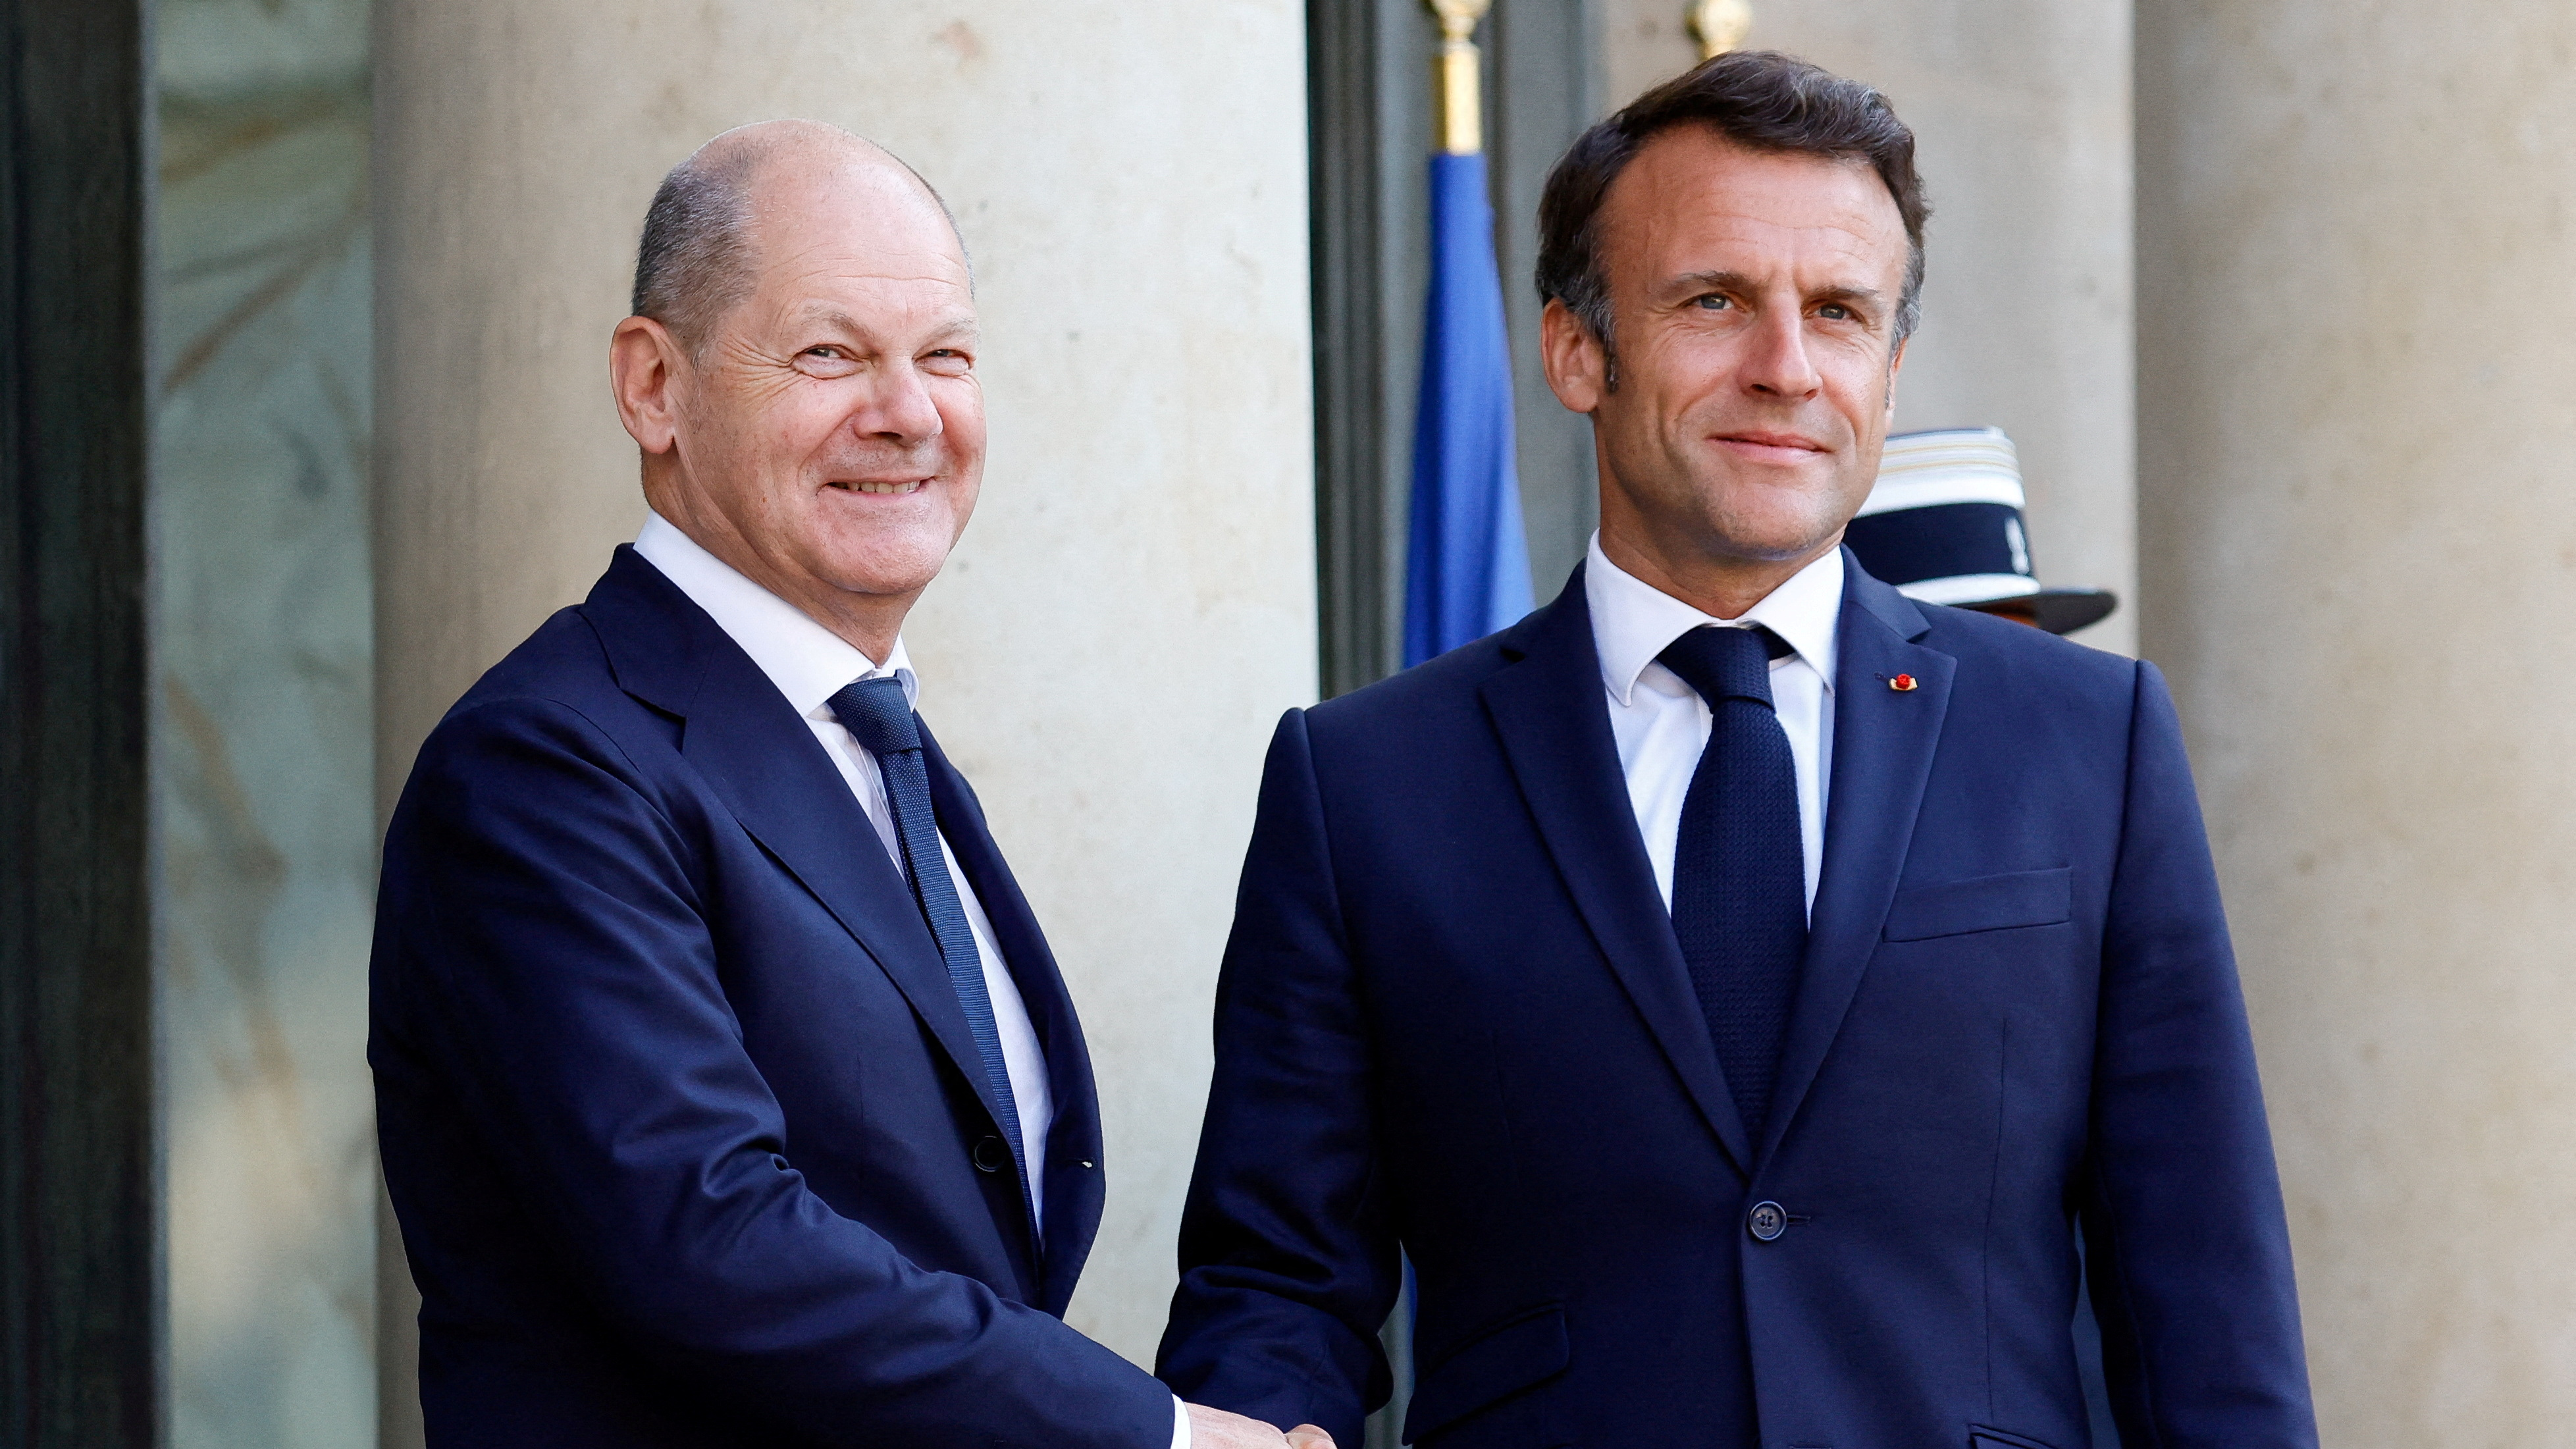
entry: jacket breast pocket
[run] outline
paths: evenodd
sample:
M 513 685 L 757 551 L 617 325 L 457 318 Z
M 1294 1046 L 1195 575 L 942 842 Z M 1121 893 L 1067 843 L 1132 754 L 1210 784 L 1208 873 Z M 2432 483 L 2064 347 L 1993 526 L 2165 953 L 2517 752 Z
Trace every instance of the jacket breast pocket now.
M 1483 1334 L 1452 1353 L 1421 1377 L 1406 1413 L 1405 1441 L 1426 1441 L 1462 1421 L 1485 1412 L 1564 1371 L 1570 1361 L 1570 1346 L 1562 1308 L 1552 1304 L 1529 1311 Z M 1496 1428 L 1495 1442 L 1550 1444 L 1558 1442 L 1544 1416 L 1531 1415 L 1529 1423 Z
M 2063 867 L 1923 885 L 1900 891 L 1890 907 L 1882 937 L 1891 942 L 1915 941 L 1970 933 L 2059 924 L 2071 919 L 2071 868 Z

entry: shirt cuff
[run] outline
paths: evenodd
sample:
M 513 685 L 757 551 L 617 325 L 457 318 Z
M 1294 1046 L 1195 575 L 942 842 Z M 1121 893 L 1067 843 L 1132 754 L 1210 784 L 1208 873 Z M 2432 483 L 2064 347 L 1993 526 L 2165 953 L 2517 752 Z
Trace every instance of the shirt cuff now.
M 1192 1449 L 1192 1432 L 1184 1402 L 1175 1395 L 1173 1400 L 1174 1406 L 1174 1430 L 1172 1440 L 1172 1449 Z

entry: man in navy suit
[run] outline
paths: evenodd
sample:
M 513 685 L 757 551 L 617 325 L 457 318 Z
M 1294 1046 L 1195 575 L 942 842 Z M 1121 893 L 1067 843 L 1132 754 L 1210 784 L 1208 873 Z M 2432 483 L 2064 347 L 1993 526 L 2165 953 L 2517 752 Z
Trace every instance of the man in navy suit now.
M 2287 1449 L 2315 1444 L 2283 1214 L 2235 970 L 2173 708 L 2155 669 L 1978 613 L 1913 603 L 1865 574 L 1838 542 L 1871 487 L 1920 286 L 1924 206 L 1908 133 L 1876 92 L 1776 54 L 1730 54 L 1651 92 L 1580 138 L 1550 177 L 1541 212 L 1545 368 L 1560 400 L 1593 418 L 1602 524 L 1588 558 L 1555 602 L 1499 635 L 1283 721 L 1272 748 L 1218 1000 L 1216 1070 L 1159 1373 L 1181 1393 L 1281 1424 L 1312 1420 L 1347 1442 L 1390 1387 L 1376 1337 L 1408 1257 L 1418 1282 L 1408 1440 L 1428 1446 L 1708 1446 L 1743 1449 L 2078 1449 L 2090 1437 L 2072 1337 L 2081 1226 L 2123 1435 L 2168 1449 Z
M 424 745 L 387 837 L 374 965 L 372 1042 L 384 1168 L 422 1299 L 420 1379 L 432 1446 L 1095 1446 L 1099 1449 L 1279 1449 L 1278 1429 L 1180 1402 L 1151 1377 L 1061 1322 L 1103 1210 L 1101 1127 L 1082 1035 L 1055 961 L 968 788 L 919 719 L 899 626 L 969 520 L 985 452 L 971 278 L 950 218 L 920 178 L 874 146 L 815 123 L 772 123 L 727 133 L 671 173 L 646 218 L 631 316 L 611 341 L 615 401 L 640 449 L 649 520 L 580 606 L 558 613 L 463 697 Z

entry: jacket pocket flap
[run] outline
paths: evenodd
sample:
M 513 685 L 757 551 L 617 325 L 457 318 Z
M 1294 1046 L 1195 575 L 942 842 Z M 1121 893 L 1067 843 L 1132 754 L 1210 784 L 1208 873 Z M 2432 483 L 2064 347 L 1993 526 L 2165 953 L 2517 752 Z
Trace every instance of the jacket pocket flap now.
M 1965 933 L 2064 923 L 2071 918 L 2071 868 L 2060 868 L 1991 876 L 1922 886 L 1899 892 L 1892 905 L 1882 934 L 1887 941 L 1910 941 Z
M 2023 1436 L 1980 1426 L 1971 1426 L 1970 1449 L 2051 1449 L 2047 1444 Z
M 1570 1360 L 1569 1344 L 1561 1307 L 1548 1305 L 1495 1328 L 1452 1353 L 1420 1379 L 1406 1414 L 1404 1438 L 1408 1443 L 1563 1371 Z

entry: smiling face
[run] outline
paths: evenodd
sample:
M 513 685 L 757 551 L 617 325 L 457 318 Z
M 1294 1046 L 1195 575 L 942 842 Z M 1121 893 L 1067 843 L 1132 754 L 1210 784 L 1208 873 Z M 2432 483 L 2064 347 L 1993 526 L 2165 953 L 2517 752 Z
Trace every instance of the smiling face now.
M 1613 182 L 1595 219 L 1612 310 L 1613 357 L 1559 301 L 1547 307 L 1545 350 L 1551 384 L 1566 406 L 1592 415 L 1601 485 L 1602 548 L 1622 569 L 1728 618 L 1833 546 L 1871 489 L 1892 408 L 1892 387 L 1902 352 L 1893 334 L 1909 248 L 1896 202 L 1870 165 L 1814 155 L 1749 151 L 1701 127 L 1679 127 L 1648 140 Z
M 977 324 L 966 263 L 946 215 L 906 169 L 863 143 L 843 138 L 787 147 L 760 162 L 749 184 L 754 216 L 747 234 L 751 288 L 691 350 L 653 319 L 628 318 L 611 345 L 621 415 L 645 454 L 645 493 L 656 511 L 727 563 L 882 661 L 910 604 L 937 573 L 975 508 L 985 451 L 985 422 L 975 365 Z

